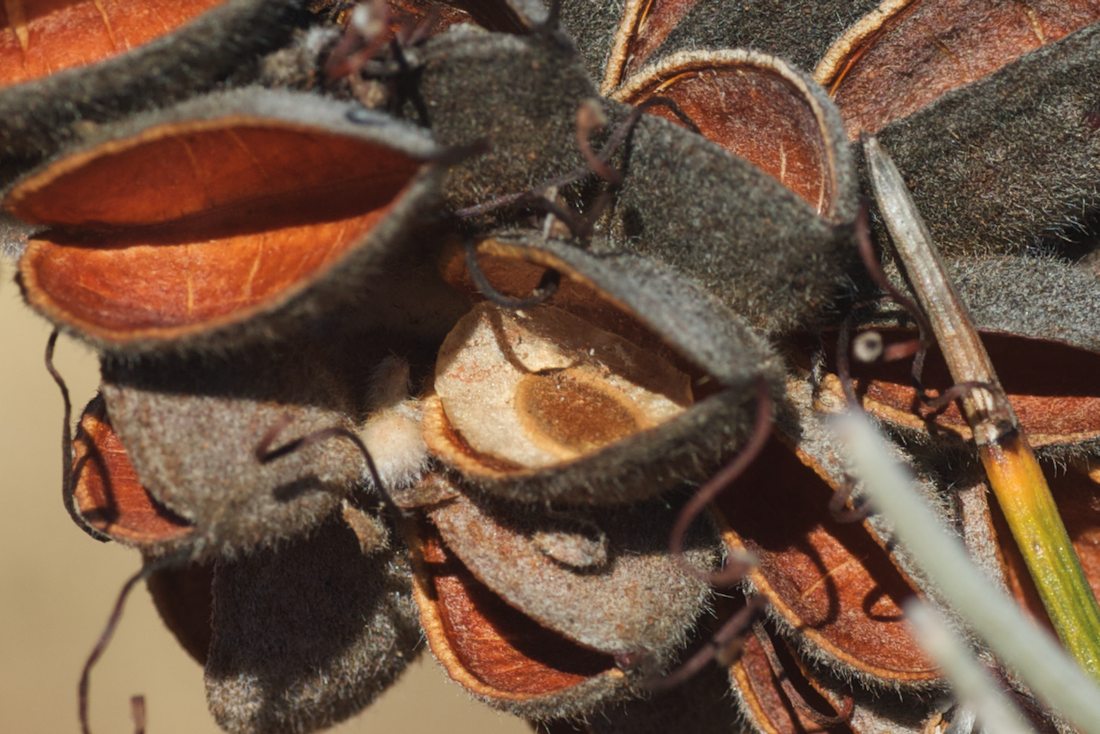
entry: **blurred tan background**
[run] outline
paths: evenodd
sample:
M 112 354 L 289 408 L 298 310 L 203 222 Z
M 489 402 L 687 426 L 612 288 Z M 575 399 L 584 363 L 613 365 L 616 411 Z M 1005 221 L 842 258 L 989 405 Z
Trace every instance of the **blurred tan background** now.
M 8 263 L 1 264 L 0 283 L 0 489 L 4 510 L 0 515 L 0 732 L 7 734 L 57 734 L 80 731 L 77 718 L 77 683 L 83 662 L 99 634 L 122 582 L 139 567 L 137 555 L 120 547 L 94 541 L 71 522 L 60 500 L 60 438 L 62 405 L 59 393 L 43 366 L 43 351 L 50 328 L 23 306 Z M 132 594 L 116 637 L 93 671 L 91 682 L 91 724 L 95 734 L 133 732 L 129 709 L 130 695 L 145 694 L 149 734 L 212 734 L 219 731 L 206 712 L 201 668 L 186 655 L 160 623 L 143 585 Z M 401 681 L 362 715 L 332 730 L 345 734 L 364 732 L 518 734 L 529 731 L 521 722 L 475 703 L 447 678 L 426 652 Z M 93 355 L 85 346 L 62 336 L 55 361 L 70 386 L 76 416 L 94 393 L 98 373 Z

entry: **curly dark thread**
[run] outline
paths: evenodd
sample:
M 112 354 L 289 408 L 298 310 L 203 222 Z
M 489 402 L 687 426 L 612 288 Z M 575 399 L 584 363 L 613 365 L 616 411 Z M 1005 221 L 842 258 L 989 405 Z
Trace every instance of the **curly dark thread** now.
M 548 190 L 555 190 L 575 184 L 593 174 L 611 183 L 613 188 L 622 182 L 625 176 L 624 170 L 610 165 L 611 157 L 629 139 L 644 113 L 650 108 L 658 106 L 666 107 L 691 130 L 698 134 L 699 129 L 672 99 L 657 96 L 640 103 L 619 123 L 598 153 L 593 150 L 588 136 L 597 129 L 598 117 L 587 118 L 583 111 L 587 105 L 583 105 L 578 112 L 577 141 L 586 164 L 532 189 L 499 196 L 482 203 L 457 210 L 454 214 L 460 219 L 469 219 L 513 206 L 538 206 L 563 220 L 576 237 L 584 238 L 590 235 L 595 223 L 606 208 L 609 198 L 608 192 L 603 192 L 589 212 L 578 220 L 579 215 L 566 213 L 553 202 L 549 201 L 541 192 Z
M 670 690 L 684 684 L 714 660 L 722 664 L 728 664 L 738 655 L 745 632 L 750 629 L 755 618 L 763 608 L 767 606 L 767 601 L 762 597 L 754 595 L 748 598 L 745 607 L 732 614 L 703 646 L 668 674 L 645 681 L 643 685 L 648 689 L 655 692 Z
M 841 523 L 851 523 L 863 521 L 873 513 L 869 505 L 862 499 L 856 500 L 851 508 L 847 507 L 848 500 L 852 497 L 856 485 L 850 477 L 846 477 L 844 484 L 834 492 L 828 503 L 828 508 L 833 519 Z
M 62 461 L 62 495 L 63 503 L 72 520 L 80 527 L 86 527 L 74 503 L 75 480 L 71 454 L 72 448 L 72 405 L 69 391 L 66 382 L 54 364 L 53 358 L 59 330 L 55 328 L 51 333 L 47 342 L 44 359 L 45 367 L 59 389 L 63 402 L 63 423 L 61 435 Z
M 839 711 L 834 715 L 828 715 L 813 707 L 795 687 L 766 630 L 758 626 L 753 632 L 762 647 L 766 659 L 775 679 L 780 685 L 791 704 L 823 730 L 849 722 L 854 713 L 855 707 L 854 697 L 846 693 L 843 698 L 843 703 Z
M 272 448 L 278 435 L 293 421 L 292 415 L 285 415 L 267 430 L 253 451 L 258 463 L 266 464 L 313 445 L 335 438 L 342 438 L 351 442 L 362 456 L 380 496 L 392 504 L 392 500 L 386 492 L 379 472 L 372 455 L 360 437 L 347 428 L 336 426 L 321 429 L 291 440 L 279 446 Z
M 155 560 L 147 563 L 138 571 L 128 578 L 119 591 L 115 603 L 99 638 L 84 663 L 78 686 L 78 708 L 82 734 L 90 734 L 89 714 L 89 698 L 90 676 L 93 667 L 106 650 L 110 643 L 121 619 L 125 604 L 135 586 L 157 572 L 175 565 L 180 565 L 186 561 L 184 554 L 180 553 Z M 142 699 L 142 713 L 144 718 L 144 699 Z
M 528 297 L 516 298 L 505 295 L 495 288 L 481 268 L 477 258 L 476 247 L 472 241 L 467 241 L 465 245 L 466 249 L 466 266 L 474 285 L 485 298 L 491 302 L 506 309 L 519 310 L 531 308 L 543 304 L 555 294 L 560 284 L 561 275 L 558 271 L 551 268 L 544 271 L 537 286 Z
M 757 382 L 757 407 L 753 430 L 748 442 L 735 458 L 699 488 L 682 508 L 670 534 L 669 551 L 686 573 L 717 587 L 728 586 L 740 580 L 750 565 L 744 561 L 727 560 L 726 566 L 718 572 L 705 572 L 692 565 L 684 555 L 684 541 L 689 528 L 713 501 L 737 479 L 762 451 L 771 434 L 773 404 L 766 381 L 761 377 Z

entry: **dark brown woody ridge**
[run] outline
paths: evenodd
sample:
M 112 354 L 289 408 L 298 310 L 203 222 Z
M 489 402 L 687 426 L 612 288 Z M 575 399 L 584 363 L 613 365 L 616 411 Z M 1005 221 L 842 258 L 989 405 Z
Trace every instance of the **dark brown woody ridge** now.
M 413 547 L 415 575 L 414 592 L 421 609 L 421 618 L 431 649 L 453 678 L 476 694 L 491 698 L 517 701 L 551 695 L 578 685 L 595 676 L 606 674 L 619 675 L 611 657 L 587 650 L 544 628 L 509 606 L 473 577 L 446 549 L 435 530 L 421 523 L 417 547 Z
M 1035 2 L 1002 2 L 998 0 L 886 0 L 880 8 L 863 18 L 833 45 L 815 71 L 815 78 L 830 91 L 841 110 L 851 139 L 864 132 L 873 133 L 935 101 L 947 92 L 986 77 L 1024 55 L 1100 20 L 1100 3 L 1095 0 L 1039 0 Z
M 1100 354 L 1086 349 L 1009 334 L 982 332 L 982 339 L 998 372 L 1001 383 L 1033 445 L 1091 440 L 1100 435 Z M 867 411 L 887 421 L 920 430 L 925 430 L 924 413 L 911 381 L 909 360 L 868 365 L 856 363 L 852 367 L 856 391 Z M 944 391 L 952 382 L 938 348 L 929 350 L 922 377 L 925 387 Z M 969 440 L 971 430 L 953 402 L 935 420 L 935 425 Z M 887 329 L 880 331 L 887 346 L 917 337 L 914 331 Z M 839 382 L 827 378 L 826 386 L 839 392 Z M 825 343 L 836 343 L 832 336 L 825 336 Z
M 119 0 L 6 0 L 0 6 L 0 87 L 38 79 L 65 69 L 88 65 L 122 53 L 165 35 L 209 9 L 222 4 L 225 0 L 146 0 L 136 3 Z
M 938 672 L 922 652 L 903 617 L 901 603 L 916 592 L 863 525 L 833 520 L 827 508 L 834 489 L 812 459 L 792 451 L 774 437 L 744 474 L 722 494 L 716 504 L 729 529 L 725 537 L 731 549 L 749 551 L 759 563 L 748 575 L 754 587 L 770 601 L 773 610 L 822 655 L 837 661 L 866 679 L 905 684 L 917 684 L 938 679 Z
M 5 205 L 18 218 L 55 227 L 30 243 L 20 265 L 21 282 L 28 301 L 51 317 L 106 341 L 169 337 L 240 320 L 323 276 L 385 219 L 419 172 L 423 162 L 396 148 L 287 121 L 245 114 L 164 124 L 63 159 L 17 184 Z
M 103 399 L 97 396 L 84 411 L 73 441 L 73 502 L 80 517 L 89 527 L 113 540 L 129 545 L 150 546 L 183 538 L 194 532 L 192 525 L 155 501 L 141 483 L 125 449 L 107 417 Z
M 810 204 L 820 216 L 832 216 L 837 184 L 835 167 L 824 112 L 808 89 L 807 81 L 775 59 L 755 52 L 718 51 L 675 54 L 631 77 L 612 95 L 615 100 L 637 105 L 657 96 L 671 99 L 705 137 L 770 174 Z M 666 107 L 656 106 L 647 111 L 684 127 L 684 121 Z

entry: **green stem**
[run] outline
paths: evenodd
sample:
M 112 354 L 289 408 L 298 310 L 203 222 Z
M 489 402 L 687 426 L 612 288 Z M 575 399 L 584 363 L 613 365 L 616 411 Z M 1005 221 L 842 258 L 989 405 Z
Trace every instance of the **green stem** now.
M 927 230 L 896 166 L 874 138 L 866 139 L 864 149 L 877 202 L 919 304 L 928 318 L 954 382 L 972 386 L 960 400 L 993 490 L 1059 638 L 1078 663 L 1095 678 L 1100 679 L 1100 611 L 1059 514 L 1050 489 L 964 305 L 947 276 Z
M 980 456 L 996 498 L 1023 557 L 1056 632 L 1069 652 L 1094 677 L 1100 679 L 1100 611 L 1063 523 L 1044 475 L 1025 437 L 1014 433 L 997 443 L 981 447 Z

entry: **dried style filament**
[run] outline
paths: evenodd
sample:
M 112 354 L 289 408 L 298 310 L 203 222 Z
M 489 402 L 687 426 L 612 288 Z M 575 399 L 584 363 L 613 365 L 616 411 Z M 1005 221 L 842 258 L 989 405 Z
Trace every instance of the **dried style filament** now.
M 736 480 L 761 452 L 770 437 L 772 425 L 773 405 L 767 382 L 763 379 L 757 379 L 757 407 L 752 434 L 749 440 L 736 457 L 710 479 L 698 488 L 682 509 L 670 533 L 669 551 L 686 573 L 717 587 L 727 587 L 739 581 L 750 564 L 746 561 L 729 559 L 725 568 L 715 573 L 703 572 L 688 563 L 684 557 L 684 541 L 689 528 L 715 499 Z
M 855 710 L 855 698 L 846 692 L 840 709 L 836 715 L 827 715 L 812 706 L 803 694 L 797 690 L 767 631 L 762 626 L 758 626 L 752 631 L 759 642 L 772 673 L 791 704 L 821 728 L 822 732 L 832 727 L 844 724 L 852 718 Z M 797 661 L 793 664 L 798 665 Z
M 90 734 L 89 714 L 89 691 L 91 670 L 109 645 L 120 621 L 128 597 L 137 584 L 147 579 L 157 572 L 176 565 L 182 565 L 186 560 L 186 554 L 179 553 L 148 562 L 125 581 L 118 594 L 114 605 L 100 636 L 85 661 L 78 686 L 78 707 L 82 734 Z M 133 698 L 130 703 L 138 732 L 142 731 L 144 727 L 145 709 L 143 697 L 134 697 L 141 699 L 140 719 Z
M 831 517 L 838 522 L 843 523 L 861 522 L 873 513 L 868 503 L 861 499 L 856 501 L 850 509 L 847 504 L 852 495 L 856 485 L 852 479 L 848 478 L 846 482 L 837 490 L 829 500 L 828 507 Z
M 80 527 L 85 527 L 85 523 L 80 516 L 74 502 L 74 494 L 76 483 L 76 468 L 72 466 L 72 430 L 71 426 L 72 408 L 70 394 L 64 379 L 54 364 L 53 359 L 56 344 L 60 331 L 55 328 L 51 333 L 47 342 L 44 359 L 46 369 L 58 387 L 63 401 L 63 423 L 61 435 L 62 453 L 62 497 L 63 503 L 72 520 Z M 102 539 L 97 533 L 95 537 Z
M 476 288 L 489 301 L 503 308 L 514 310 L 521 310 L 535 307 L 545 302 L 555 294 L 560 284 L 561 274 L 557 270 L 549 268 L 544 271 L 537 286 L 528 297 L 516 298 L 505 295 L 495 288 L 481 268 L 477 258 L 476 247 L 472 240 L 466 240 L 465 245 L 465 261 L 467 270 Z
M 757 615 L 768 603 L 762 596 L 755 595 L 747 598 L 745 607 L 737 611 L 727 620 L 721 626 L 701 648 L 685 660 L 675 669 L 666 675 L 649 679 L 644 684 L 647 689 L 656 692 L 669 690 L 684 684 L 711 662 L 716 661 L 720 664 L 726 665 L 736 658 L 740 650 L 740 641 L 746 632 L 751 629 Z
M 351 442 L 363 457 L 373 482 L 380 496 L 396 507 L 385 489 L 373 457 L 363 441 L 353 432 L 343 427 L 336 426 L 319 430 L 291 440 L 279 446 L 272 448 L 277 437 L 293 419 L 291 415 L 286 415 L 269 428 L 255 448 L 254 455 L 259 463 L 265 464 L 310 446 L 326 441 L 331 438 L 342 438 Z

